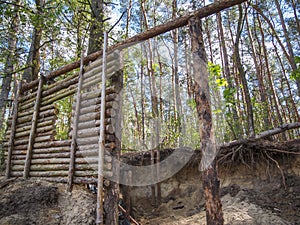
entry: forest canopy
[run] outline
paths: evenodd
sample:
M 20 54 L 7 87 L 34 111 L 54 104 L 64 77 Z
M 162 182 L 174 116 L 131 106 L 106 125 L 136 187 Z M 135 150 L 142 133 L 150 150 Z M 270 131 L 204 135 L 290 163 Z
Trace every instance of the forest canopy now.
M 250 137 L 263 131 L 288 123 L 300 121 L 300 43 L 299 0 L 281 0 L 267 1 L 251 0 L 201 20 L 203 37 L 208 65 L 214 126 L 217 142 L 222 143 L 237 139 Z M 65 1 L 51 0 L 0 0 L 0 12 L 0 82 L 1 88 L 0 111 L 1 136 L 3 140 L 7 121 L 12 112 L 12 103 L 17 87 L 17 82 L 22 80 L 28 83 L 61 67 L 80 59 L 82 50 L 86 55 L 98 51 L 102 48 L 103 31 L 109 32 L 108 44 L 111 46 L 137 34 L 176 18 L 185 15 L 190 11 L 203 7 L 213 1 L 188 1 L 174 0 L 170 1 L 124 0 L 106 2 L 93 0 L 71 0 Z M 153 123 L 161 123 L 158 142 L 164 147 L 177 147 L 181 145 L 190 145 L 194 148 L 199 147 L 199 139 L 191 62 L 191 42 L 187 27 L 181 27 L 126 49 L 123 53 L 124 92 L 123 99 L 123 128 L 127 133 L 123 137 L 123 150 L 135 150 L 141 147 L 147 149 L 152 141 Z M 72 96 L 55 103 L 60 111 L 57 122 L 57 139 L 66 139 L 70 131 L 71 119 Z M 299 138 L 299 130 L 292 130 L 277 138 L 284 140 Z

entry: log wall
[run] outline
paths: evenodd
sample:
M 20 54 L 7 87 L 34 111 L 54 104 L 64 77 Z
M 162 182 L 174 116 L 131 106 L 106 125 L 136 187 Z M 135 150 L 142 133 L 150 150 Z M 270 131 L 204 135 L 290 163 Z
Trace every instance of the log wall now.
M 80 74 L 76 72 L 51 84 L 47 84 L 47 80 L 40 82 L 39 88 L 23 91 L 16 97 L 14 115 L 9 121 L 9 127 L 4 145 L 7 149 L 7 178 L 12 177 L 40 177 L 53 181 L 77 183 L 95 183 L 97 179 L 98 157 L 98 146 L 100 117 L 102 60 L 101 58 L 84 67 L 82 73 L 82 82 L 80 91 L 78 93 L 78 78 Z M 106 119 L 105 117 L 106 149 L 104 170 L 105 176 L 113 176 L 113 168 L 112 164 L 113 158 L 111 154 L 116 151 L 117 143 L 116 127 L 120 122 L 117 117 L 120 109 L 118 94 L 121 90 L 116 81 L 123 75 L 120 71 L 120 54 L 117 50 L 107 55 L 107 76 L 108 80 L 106 94 Z M 80 99 L 79 106 L 76 137 L 75 140 L 71 139 L 75 132 L 70 132 L 68 140 L 56 140 L 56 120 L 59 112 L 56 106 L 55 102 L 69 96 L 74 96 L 72 111 L 72 127 L 75 127 L 74 120 L 76 100 Z M 74 153 L 74 169 L 70 169 L 71 157 Z M 71 147 L 72 141 L 75 142 L 75 152 L 71 154 Z M 72 173 L 71 179 L 68 173 Z M 81 94 L 79 99 L 77 93 Z

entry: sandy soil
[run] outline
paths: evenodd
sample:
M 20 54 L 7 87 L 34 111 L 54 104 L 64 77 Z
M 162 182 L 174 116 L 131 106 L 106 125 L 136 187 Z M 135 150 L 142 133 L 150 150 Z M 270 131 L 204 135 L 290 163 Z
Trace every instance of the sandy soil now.
M 280 181 L 280 177 L 273 182 L 264 181 L 260 183 L 253 189 L 243 189 L 237 185 L 234 185 L 222 188 L 221 192 L 225 224 L 236 225 L 248 224 L 249 225 L 275 225 L 288 224 L 293 225 L 300 224 L 300 178 L 296 176 L 286 177 L 286 188 L 281 184 L 276 181 Z M 140 218 L 139 219 L 143 224 L 156 225 L 165 225 L 169 224 L 176 225 L 189 225 L 198 224 L 205 225 L 205 215 L 204 200 L 200 201 L 197 207 L 188 204 L 188 196 L 187 198 L 171 199 L 166 203 L 162 204 L 158 209 L 154 210 L 150 213 L 138 212 Z
M 0 225 L 6 225 L 59 224 L 63 225 L 68 224 L 94 224 L 95 220 L 95 205 L 96 196 L 92 193 L 84 186 L 75 186 L 72 195 L 66 192 L 66 185 L 62 184 L 56 184 L 38 180 L 27 180 L 17 179 L 2 187 L 4 180 L 0 178 Z M 237 185 L 233 185 L 222 188 L 222 200 L 225 223 L 234 225 L 243 224 L 259 225 L 300 224 L 300 178 L 296 176 L 286 177 L 286 190 L 280 182 L 271 182 L 265 181 L 260 183 L 253 189 L 244 189 Z M 150 210 L 140 207 L 136 211 L 136 219 L 145 225 L 147 224 L 152 225 L 156 224 L 163 225 L 180 225 L 205 224 L 205 219 L 204 200 L 199 198 L 199 204 L 195 205 L 190 205 L 188 201 L 195 196 L 187 194 L 183 196 L 167 199 L 159 208 Z

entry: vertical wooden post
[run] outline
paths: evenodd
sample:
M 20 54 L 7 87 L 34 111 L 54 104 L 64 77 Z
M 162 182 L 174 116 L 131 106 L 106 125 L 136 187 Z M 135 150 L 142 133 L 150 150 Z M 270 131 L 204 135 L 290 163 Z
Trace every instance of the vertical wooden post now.
M 115 147 L 111 149 L 110 153 L 113 159 L 112 164 L 113 166 L 112 171 L 116 181 L 119 181 L 120 169 L 119 164 L 120 160 L 121 144 L 121 130 L 122 108 L 122 99 L 123 77 L 123 73 L 121 70 L 116 72 L 113 76 L 110 77 L 110 82 L 115 88 L 117 96 L 114 100 L 114 104 L 116 105 L 115 109 L 118 113 L 111 117 L 114 130 Z M 118 219 L 119 211 L 118 203 L 119 197 L 119 182 L 110 181 L 108 186 L 105 187 L 104 203 L 104 207 L 106 214 L 106 223 L 112 225 L 119 225 Z
M 12 154 L 14 147 L 14 141 L 16 130 L 17 120 L 18 114 L 18 110 L 19 98 L 22 86 L 22 82 L 20 81 L 18 84 L 18 88 L 14 99 L 13 114 L 11 129 L 11 132 L 9 141 L 8 152 L 6 170 L 6 178 L 8 179 L 10 178 L 11 170 L 11 162 Z
M 195 97 L 198 116 L 200 124 L 200 133 L 202 156 L 201 164 L 203 172 L 202 175 L 202 179 L 206 204 L 206 215 L 207 225 L 222 225 L 224 222 L 222 208 L 219 193 L 220 183 L 216 169 L 214 159 L 216 152 L 215 139 L 212 124 L 212 116 L 209 87 L 208 78 L 207 62 L 202 33 L 202 26 L 200 18 L 193 17 L 189 21 L 192 48 L 193 66 L 193 70 L 195 82 Z
M 70 153 L 70 160 L 68 176 L 68 192 L 72 192 L 73 181 L 75 166 L 75 157 L 77 146 L 77 139 L 78 123 L 80 111 L 81 97 L 81 92 L 83 80 L 84 70 L 83 57 L 84 59 L 84 50 L 82 50 L 81 55 L 80 67 L 78 85 L 76 98 L 76 102 L 74 116 L 73 122 L 72 137 Z
M 98 179 L 97 206 L 97 213 L 96 224 L 101 225 L 103 225 L 104 221 L 103 214 L 104 214 L 103 205 L 103 180 L 104 182 L 103 173 L 104 164 L 105 144 L 105 117 L 106 89 L 106 58 L 107 38 L 107 34 L 108 33 L 104 32 L 104 39 L 103 54 L 102 79 L 101 101 L 100 123 L 100 133 L 99 140 L 98 144 L 99 144 L 98 166 Z
M 42 88 L 44 83 L 44 79 L 46 79 L 42 76 L 40 76 L 39 82 L 36 99 L 34 107 L 33 117 L 32 118 L 32 123 L 29 138 L 25 163 L 24 172 L 23 176 L 26 180 L 29 176 L 29 173 L 30 169 L 32 154 L 33 147 L 36 135 L 36 130 L 39 113 L 40 108 L 40 104 L 42 96 Z

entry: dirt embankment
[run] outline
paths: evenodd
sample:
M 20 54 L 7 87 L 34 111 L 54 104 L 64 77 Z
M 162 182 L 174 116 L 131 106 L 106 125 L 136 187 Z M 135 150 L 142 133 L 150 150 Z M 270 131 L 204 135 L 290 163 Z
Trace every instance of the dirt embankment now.
M 29 180 L 17 179 L 0 189 L 0 225 L 27 225 L 39 224 L 43 225 L 76 224 L 95 224 L 95 208 L 96 204 L 94 195 L 85 188 L 81 186 L 75 186 L 71 196 L 66 190 L 66 185 L 51 183 L 39 180 Z
M 221 180 L 221 192 L 225 224 L 236 225 L 241 224 L 256 225 L 279 225 L 284 224 L 295 225 L 300 224 L 300 158 L 289 161 L 284 160 L 280 162 L 284 176 L 284 183 L 282 173 L 274 166 L 258 166 L 253 170 L 244 165 L 228 168 L 219 168 Z M 67 193 L 65 184 L 57 184 L 39 180 L 25 180 L 18 178 L 6 184 L 4 179 L 0 179 L 0 225 L 25 225 L 39 224 L 44 225 L 95 224 L 96 195 L 83 186 L 75 186 L 72 194 Z M 151 187 L 133 188 L 131 194 L 133 209 L 133 216 L 144 225 L 182 225 L 205 224 L 205 211 L 203 194 L 201 182 L 201 174 L 196 166 L 191 165 L 185 168 L 173 177 L 161 183 L 163 197 L 161 205 L 155 208 L 150 204 L 151 194 Z

